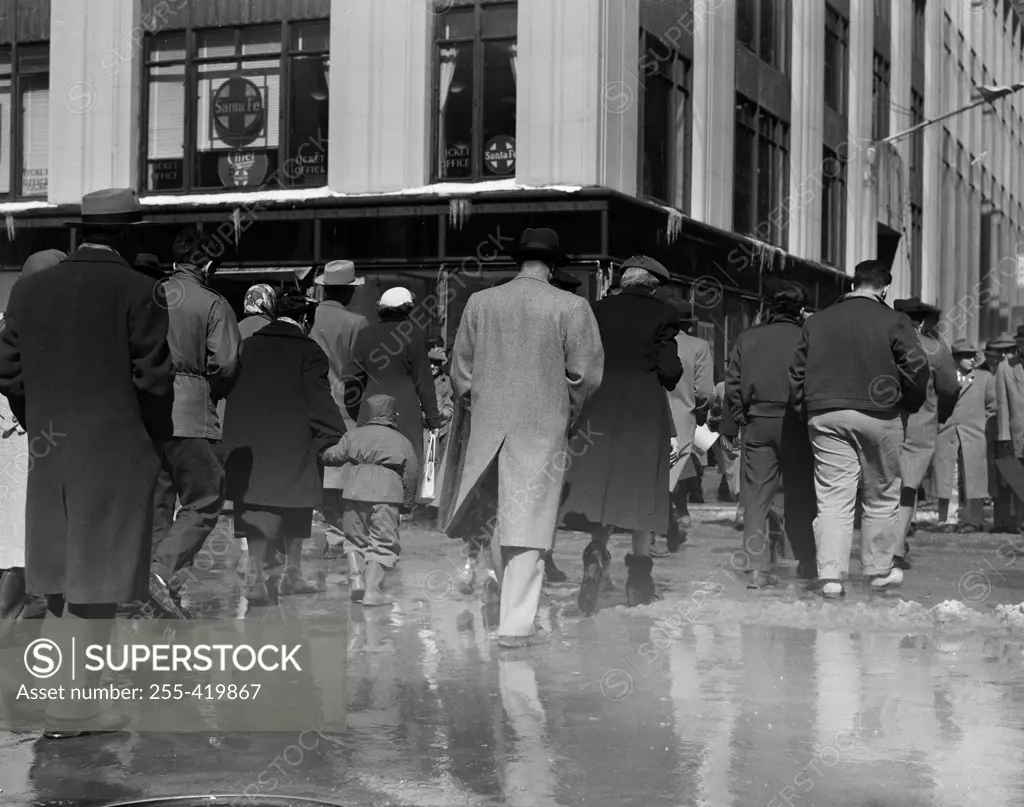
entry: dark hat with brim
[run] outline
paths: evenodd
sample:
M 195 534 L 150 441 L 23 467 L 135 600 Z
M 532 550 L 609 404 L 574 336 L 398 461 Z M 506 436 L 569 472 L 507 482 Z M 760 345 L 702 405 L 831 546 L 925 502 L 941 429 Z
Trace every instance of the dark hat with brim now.
M 687 301 L 678 299 L 674 299 L 669 301 L 674 310 L 677 312 L 680 322 L 685 323 L 693 322 L 697 321 L 693 305 Z
M 508 254 L 520 264 L 528 260 L 539 260 L 553 268 L 569 263 L 567 254 L 561 250 L 557 233 L 549 228 L 528 228 L 523 232 L 519 244 L 508 249 Z
M 987 342 L 985 346 L 985 351 L 1006 350 L 1016 348 L 1016 339 L 1013 333 L 1008 332 L 1004 332 L 994 339 Z
M 76 221 L 65 221 L 63 225 L 77 227 L 108 227 L 114 229 L 151 223 L 143 221 L 143 210 L 136 191 L 130 188 L 114 188 L 97 191 L 83 195 L 80 211 L 80 219 Z
M 895 300 L 893 304 L 894 310 L 904 313 L 913 318 L 925 318 L 932 316 L 941 315 L 941 310 L 937 307 L 924 303 L 918 296 L 900 300 Z
M 278 298 L 275 307 L 275 315 L 278 317 L 286 317 L 294 319 L 311 314 L 315 311 L 319 303 L 315 300 L 305 296 L 304 294 L 299 294 L 291 293 Z
M 557 270 L 551 273 L 550 284 L 563 290 L 570 291 L 577 289 L 582 285 L 582 281 L 566 271 Z
M 644 255 L 638 255 L 630 258 L 624 262 L 621 268 L 622 273 L 631 268 L 637 268 L 642 269 L 657 277 L 664 282 L 669 282 L 671 279 L 671 275 L 666 267 L 656 260 Z
M 973 344 L 970 340 L 964 338 L 956 340 L 952 346 L 951 351 L 953 355 L 977 355 L 978 351 L 977 346 Z
M 435 363 L 444 363 L 447 359 L 446 353 L 444 349 L 439 347 L 428 349 L 428 360 Z
M 136 257 L 134 264 L 135 268 L 157 272 L 161 271 L 160 261 L 156 255 L 149 253 L 139 253 Z

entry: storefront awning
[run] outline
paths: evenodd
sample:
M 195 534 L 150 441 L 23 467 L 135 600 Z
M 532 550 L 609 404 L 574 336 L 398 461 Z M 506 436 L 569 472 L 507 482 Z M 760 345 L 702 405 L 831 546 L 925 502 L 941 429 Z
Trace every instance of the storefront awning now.
M 218 277 L 245 277 L 257 275 L 286 275 L 299 280 L 304 280 L 314 268 L 313 266 L 289 267 L 239 266 L 220 266 L 216 273 Z

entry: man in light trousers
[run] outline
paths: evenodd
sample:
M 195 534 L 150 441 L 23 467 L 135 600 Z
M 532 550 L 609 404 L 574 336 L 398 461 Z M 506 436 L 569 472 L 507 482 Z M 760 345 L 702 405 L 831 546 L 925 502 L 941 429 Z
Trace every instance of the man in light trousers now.
M 884 301 L 892 278 L 886 265 L 872 259 L 856 265 L 853 291 L 831 307 L 806 320 L 790 371 L 792 404 L 806 412 L 814 459 L 814 479 L 819 513 L 814 522 L 818 569 L 824 598 L 838 598 L 845 593 L 842 580 L 848 569 L 859 485 L 862 490 L 862 570 L 877 590 L 902 583 L 902 571 L 893 565 L 900 497 L 900 451 L 903 435 L 901 411 L 916 412 L 925 402 L 930 374 L 928 361 L 908 316 L 892 310 Z

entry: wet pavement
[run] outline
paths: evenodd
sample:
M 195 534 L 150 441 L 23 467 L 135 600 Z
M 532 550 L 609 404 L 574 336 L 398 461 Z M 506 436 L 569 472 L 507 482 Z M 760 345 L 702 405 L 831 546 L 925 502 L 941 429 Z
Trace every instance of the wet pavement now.
M 47 743 L 27 734 L 0 734 L 0 805 L 103 804 L 146 797 L 207 793 L 310 796 L 346 805 L 524 805 L 930 805 L 1024 805 L 1024 614 L 1016 605 L 1024 599 L 1024 541 L 1014 536 L 917 535 L 912 541 L 914 567 L 900 590 L 876 595 L 855 579 L 845 601 L 825 603 L 796 580 L 793 565 L 783 562 L 783 585 L 774 592 L 747 592 L 738 578 L 732 556 L 741 543 L 729 507 L 696 507 L 689 542 L 677 555 L 656 562 L 655 577 L 664 600 L 648 608 L 623 608 L 625 536 L 614 539 L 612 574 L 618 589 L 604 596 L 597 617 L 580 618 L 574 602 L 585 535 L 560 533 L 555 556 L 571 582 L 546 588 L 540 621 L 553 632 L 553 643 L 541 648 L 500 652 L 489 636 L 495 625 L 478 598 L 455 590 L 460 546 L 421 526 L 404 529 L 402 561 L 385 586 L 399 598 L 393 608 L 367 609 L 349 604 L 345 559 L 322 559 L 311 540 L 306 561 L 322 591 L 314 596 L 287 597 L 264 609 L 291 615 L 336 615 L 348 623 L 349 730 L 343 734 L 123 734 Z M 240 593 L 241 543 L 218 534 L 185 601 L 202 618 L 246 616 L 250 608 Z

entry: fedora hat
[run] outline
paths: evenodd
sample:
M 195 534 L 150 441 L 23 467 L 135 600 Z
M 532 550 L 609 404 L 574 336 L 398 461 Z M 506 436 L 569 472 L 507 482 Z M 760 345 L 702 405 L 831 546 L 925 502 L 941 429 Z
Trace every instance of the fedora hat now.
M 916 316 L 923 317 L 938 315 L 942 312 L 936 307 L 923 302 L 919 297 L 912 297 L 907 299 L 895 300 L 893 304 L 894 310 L 904 313 L 912 317 Z
M 637 268 L 642 269 L 656 276 L 664 282 L 671 281 L 671 276 L 667 268 L 654 259 L 644 255 L 638 255 L 630 258 L 622 264 L 621 270 L 623 273 L 630 268 Z
M 428 360 L 432 362 L 436 362 L 443 363 L 448 359 L 444 348 L 438 347 L 428 349 Z
M 568 256 L 561 250 L 557 233 L 549 228 L 528 228 L 523 232 L 519 244 L 509 249 L 509 253 L 519 264 L 529 260 L 539 260 L 554 268 L 568 263 Z
M 324 268 L 324 272 L 314 280 L 315 284 L 322 286 L 353 286 L 364 285 L 365 279 L 356 277 L 354 262 L 346 260 L 336 260 L 327 263 Z
M 296 319 L 313 313 L 318 305 L 317 301 L 310 298 L 301 292 L 294 292 L 280 296 L 275 303 L 275 316 L 280 317 L 285 317 Z
M 1014 334 L 1007 331 L 1002 333 L 994 339 L 988 341 L 985 346 L 985 351 L 996 350 L 1004 350 L 1016 347 L 1016 339 Z
M 698 320 L 695 314 L 693 305 L 689 301 L 678 299 L 673 299 L 669 301 L 671 305 L 677 313 L 681 322 L 693 322 Z
M 965 338 L 957 339 L 952 346 L 951 351 L 954 355 L 962 355 L 966 354 L 975 355 L 978 353 L 977 347 L 969 340 Z
M 133 226 L 148 223 L 143 221 L 143 210 L 136 191 L 130 188 L 110 188 L 87 193 L 83 196 L 80 208 L 80 220 L 65 221 L 63 225 L 79 227 L 83 226 L 121 228 L 127 226 Z
M 582 281 L 565 271 L 556 270 L 551 273 L 550 284 L 558 288 L 567 291 L 573 291 L 582 285 Z

